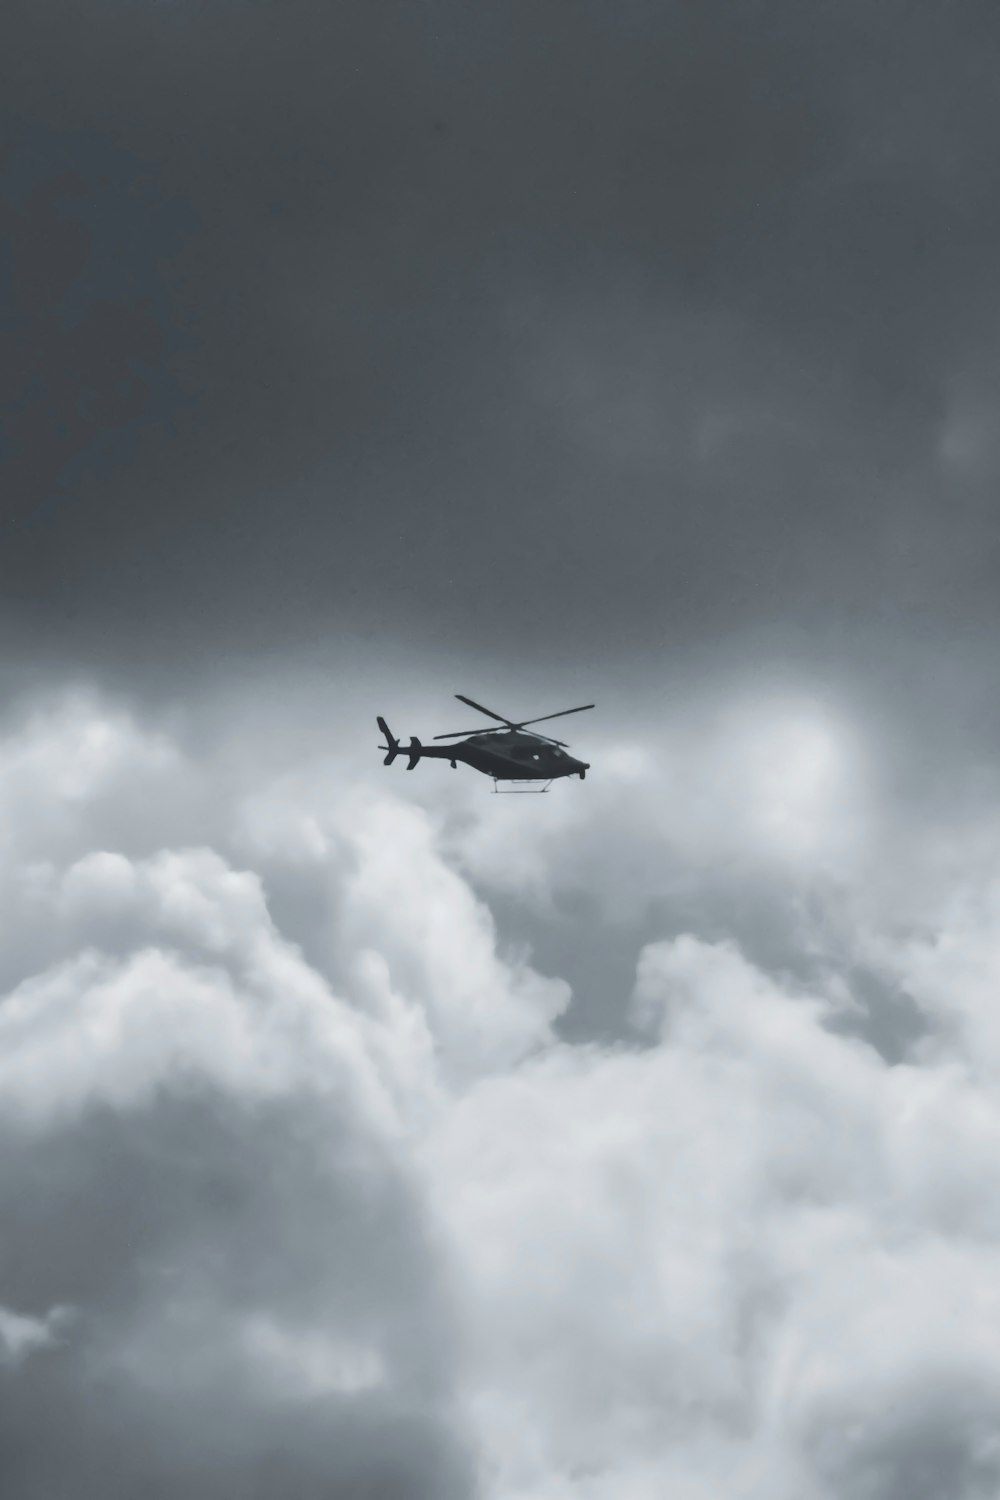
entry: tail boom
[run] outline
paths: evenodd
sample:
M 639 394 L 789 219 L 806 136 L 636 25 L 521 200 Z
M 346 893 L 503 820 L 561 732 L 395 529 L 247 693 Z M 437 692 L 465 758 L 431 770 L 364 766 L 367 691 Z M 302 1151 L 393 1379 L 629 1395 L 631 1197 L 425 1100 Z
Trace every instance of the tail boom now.
M 386 741 L 380 748 L 387 751 L 383 764 L 390 765 L 400 753 L 407 755 L 407 770 L 413 770 L 421 758 L 446 759 L 454 763 L 456 758 L 456 748 L 423 744 L 417 736 L 411 736 L 408 748 L 401 746 L 399 740 L 392 735 L 383 716 L 377 716 L 377 724 Z

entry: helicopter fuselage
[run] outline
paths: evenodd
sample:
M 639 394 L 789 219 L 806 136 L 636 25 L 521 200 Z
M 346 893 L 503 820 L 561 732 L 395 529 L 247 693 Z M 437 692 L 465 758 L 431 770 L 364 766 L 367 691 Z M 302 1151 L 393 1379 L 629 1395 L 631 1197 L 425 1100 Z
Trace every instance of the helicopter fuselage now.
M 589 766 L 558 747 L 538 737 L 516 731 L 488 731 L 470 737 L 450 747 L 434 747 L 435 751 L 452 761 L 460 760 L 477 770 L 501 780 L 547 781 L 574 775 L 583 776 Z

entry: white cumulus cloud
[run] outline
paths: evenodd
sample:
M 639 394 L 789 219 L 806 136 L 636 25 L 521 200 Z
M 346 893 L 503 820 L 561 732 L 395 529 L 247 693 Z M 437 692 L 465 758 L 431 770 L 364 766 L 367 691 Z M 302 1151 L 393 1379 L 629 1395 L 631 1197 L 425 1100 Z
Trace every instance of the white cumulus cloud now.
M 653 773 L 643 753 L 619 754 L 611 790 L 524 822 L 523 809 L 400 800 L 371 778 L 346 778 L 317 754 L 244 753 L 238 777 L 222 743 L 183 744 L 117 705 L 74 696 L 9 724 L 0 754 L 10 773 L 0 883 L 6 898 L 0 1041 L 0 1481 L 11 1496 L 280 1493 L 539 1500 L 986 1500 L 1000 1485 L 1000 1059 L 992 1013 L 999 911 L 984 852 L 966 883 L 886 905 L 883 875 L 837 851 L 860 880 L 853 901 L 836 907 L 840 947 L 915 1008 L 921 1026 L 895 1057 L 865 1037 L 855 971 L 772 967 L 730 937 L 671 931 L 634 952 L 629 1029 L 615 1043 L 568 1043 L 558 1031 L 571 991 L 504 940 L 490 903 L 502 885 L 504 841 L 523 844 L 516 868 L 541 880 L 552 911 L 583 874 L 599 916 L 614 924 L 623 873 L 638 891 L 672 813 L 643 841 L 633 788 Z M 835 745 L 807 738 L 793 799 L 840 797 Z M 637 816 L 607 837 L 614 799 Z M 833 845 L 794 856 L 828 869 Z M 746 856 L 753 819 L 732 836 Z

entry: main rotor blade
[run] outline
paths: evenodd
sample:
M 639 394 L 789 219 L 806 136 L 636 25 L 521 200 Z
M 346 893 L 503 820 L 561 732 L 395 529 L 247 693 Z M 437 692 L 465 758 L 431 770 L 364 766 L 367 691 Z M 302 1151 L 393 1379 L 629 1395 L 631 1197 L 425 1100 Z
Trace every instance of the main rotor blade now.
M 543 716 L 527 721 L 520 721 L 515 727 L 522 728 L 535 723 L 545 721 L 554 717 L 559 717 L 594 708 L 595 704 L 590 704 L 574 708 Z
M 490 710 L 461 694 L 456 694 L 455 697 L 460 701 L 493 719 L 510 726 L 513 721 Z
M 495 733 L 501 732 L 498 730 L 491 730 L 481 726 L 472 730 L 451 732 L 444 734 L 433 736 L 434 739 L 443 739 L 459 737 L 467 735 L 477 735 Z

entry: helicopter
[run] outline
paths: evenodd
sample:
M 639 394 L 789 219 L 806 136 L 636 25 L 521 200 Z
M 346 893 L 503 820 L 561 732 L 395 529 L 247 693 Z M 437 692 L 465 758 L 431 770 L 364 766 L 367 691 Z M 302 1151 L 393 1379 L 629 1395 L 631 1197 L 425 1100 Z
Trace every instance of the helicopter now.
M 545 782 L 546 786 L 516 788 L 521 791 L 546 791 L 553 780 L 575 775 L 584 780 L 589 764 L 567 755 L 565 743 L 542 734 L 525 732 L 528 725 L 593 708 L 593 703 L 524 721 L 513 721 L 461 694 L 455 694 L 457 700 L 496 721 L 502 727 L 468 731 L 458 731 L 434 736 L 435 740 L 462 740 L 458 745 L 426 745 L 412 736 L 408 747 L 401 751 L 400 743 L 391 733 L 384 718 L 377 716 L 377 724 L 387 743 L 378 747 L 387 751 L 383 764 L 390 765 L 401 752 L 407 755 L 407 770 L 413 770 L 421 758 L 447 759 L 454 770 L 459 760 L 494 779 L 494 791 L 500 791 L 498 782 Z

